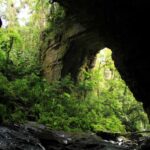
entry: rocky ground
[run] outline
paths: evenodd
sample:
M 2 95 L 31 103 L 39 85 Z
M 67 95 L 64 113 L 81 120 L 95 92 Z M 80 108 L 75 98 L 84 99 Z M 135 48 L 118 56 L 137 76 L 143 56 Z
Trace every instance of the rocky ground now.
M 113 134 L 104 132 L 94 133 L 69 133 L 61 131 L 54 131 L 50 130 L 43 125 L 38 124 L 33 122 L 30 122 L 24 125 L 18 125 L 0 126 L 0 150 L 149 150 L 150 148 L 150 137 L 139 136 L 135 137 L 132 139 L 122 136 L 118 134 Z

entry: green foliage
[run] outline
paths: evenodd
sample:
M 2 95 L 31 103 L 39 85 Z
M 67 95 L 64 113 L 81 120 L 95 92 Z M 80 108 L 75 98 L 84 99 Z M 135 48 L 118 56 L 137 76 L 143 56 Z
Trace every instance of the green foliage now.
M 49 23 L 44 33 L 46 37 L 43 48 L 46 49 L 50 41 L 60 36 L 62 28 L 61 27 L 61 22 L 64 18 L 65 14 L 64 10 L 56 3 L 52 5 L 48 6 L 48 1 L 43 2 L 42 0 L 34 1 L 36 0 L 26 1 L 23 0 L 21 8 L 24 6 L 24 2 L 30 6 L 35 11 L 26 26 L 19 26 L 18 22 L 15 26 L 9 27 L 14 24 L 9 17 L 6 18 L 11 22 L 8 27 L 0 30 L 0 107 L 0 121 L 7 122 L 23 122 L 28 120 L 37 121 L 46 125 L 53 129 L 77 131 L 101 131 L 122 132 L 148 129 L 148 120 L 146 115 L 143 110 L 141 103 L 136 102 L 132 94 L 121 78 L 114 66 L 114 64 L 111 58 L 111 52 L 108 50 L 102 53 L 98 54 L 98 60 L 94 69 L 88 72 L 83 69 L 80 80 L 76 83 L 74 83 L 69 75 L 59 81 L 56 81 L 52 83 L 47 83 L 47 81 L 40 76 L 39 52 L 40 42 L 40 33 L 46 26 L 43 18 L 47 16 L 48 17 Z M 48 16 L 47 10 L 50 9 L 51 14 Z M 8 15 L 11 16 L 11 12 L 7 11 Z M 17 22 L 16 17 L 13 20 Z
M 1 49 L 0 51 L 0 69 L 4 69 L 5 61 L 6 60 L 5 51 L 4 53 Z
M 22 110 L 18 109 L 16 109 L 15 112 L 12 113 L 10 118 L 11 118 L 12 123 L 13 122 L 17 122 L 22 123 L 24 122 L 26 118 L 25 119 L 25 114 Z
M 51 5 L 50 9 L 50 13 L 49 20 L 50 18 L 49 22 L 54 23 L 56 25 L 57 25 L 63 20 L 65 15 L 65 11 L 64 11 L 63 7 L 62 7 L 57 3 L 55 3 Z
M 103 69 L 99 70 L 96 69 L 90 72 L 83 72 L 83 78 L 79 83 L 74 83 L 69 76 L 66 77 L 60 81 L 58 81 L 51 83 L 47 83 L 46 80 L 38 76 L 34 73 L 27 75 L 22 78 L 9 81 L 2 73 L 0 76 L 0 94 L 1 98 L 5 101 L 1 101 L 1 105 L 0 118 L 4 121 L 19 122 L 23 122 L 27 120 L 34 120 L 44 124 L 53 129 L 77 131 L 81 130 L 85 131 L 89 130 L 94 132 L 104 130 L 102 131 L 120 132 L 133 131 L 146 129 L 148 126 L 148 120 L 143 110 L 142 105 L 135 100 L 132 94 L 121 79 L 118 73 L 119 72 L 115 72 L 115 77 L 112 79 L 106 79 L 103 73 Z
M 0 121 L 5 120 L 5 119 L 7 115 L 7 110 L 5 105 L 1 104 L 0 105 Z

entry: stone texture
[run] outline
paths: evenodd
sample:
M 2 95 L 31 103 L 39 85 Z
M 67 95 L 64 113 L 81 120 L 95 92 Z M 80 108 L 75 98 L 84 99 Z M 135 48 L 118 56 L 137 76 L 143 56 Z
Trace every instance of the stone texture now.
M 132 150 L 136 149 L 141 150 L 148 150 L 150 146 L 148 142 L 149 142 L 149 138 L 148 137 L 144 137 L 139 141 L 134 141 L 134 139 L 130 140 L 129 139 L 124 137 L 120 137 L 119 133 L 99 133 L 99 136 L 94 133 L 89 132 L 87 133 L 82 132 L 78 133 L 73 132 L 72 134 L 71 132 L 57 131 L 49 130 L 45 125 L 39 124 L 35 122 L 29 122 L 24 125 L 14 125 L 0 126 L 0 149 L 3 150 Z M 121 140 L 116 140 L 119 138 Z M 139 144 L 137 143 L 140 142 Z
M 112 49 L 113 53 L 113 57 L 115 64 L 123 79 L 124 79 L 136 98 L 140 101 L 142 101 L 145 109 L 150 118 L 150 74 L 149 45 L 150 25 L 149 21 L 150 15 L 149 11 L 150 9 L 150 1 L 146 0 L 145 1 L 137 0 L 70 0 L 55 0 L 63 6 L 66 11 L 66 16 L 65 21 L 61 24 L 63 27 L 61 33 L 57 34 L 58 38 L 49 43 L 55 43 L 48 45 L 47 49 L 42 50 L 45 55 L 42 55 L 43 65 L 43 70 L 44 74 L 49 81 L 64 76 L 69 73 L 71 73 L 72 77 L 77 78 L 79 72 L 81 67 L 83 66 L 88 68 L 92 67 L 93 62 L 96 54 L 99 50 L 105 47 Z

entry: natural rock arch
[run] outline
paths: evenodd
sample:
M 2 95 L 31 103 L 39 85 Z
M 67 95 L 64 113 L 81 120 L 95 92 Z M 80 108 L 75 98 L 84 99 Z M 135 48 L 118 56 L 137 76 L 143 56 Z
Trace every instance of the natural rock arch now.
M 99 50 L 105 47 L 111 48 L 113 52 L 113 57 L 115 64 L 123 79 L 124 79 L 136 98 L 144 103 L 144 107 L 150 118 L 150 57 L 148 52 L 150 51 L 149 45 L 149 41 L 150 25 L 148 21 L 149 17 L 150 3 L 148 0 L 143 1 L 139 0 L 72 0 L 54 0 L 63 6 L 66 11 L 66 17 L 64 21 L 59 27 L 64 29 L 53 39 L 49 42 L 47 47 L 43 47 L 41 55 L 42 65 L 44 75 L 50 80 L 56 79 L 69 73 L 75 78 L 76 78 L 82 66 L 92 67 L 93 62 L 96 54 Z

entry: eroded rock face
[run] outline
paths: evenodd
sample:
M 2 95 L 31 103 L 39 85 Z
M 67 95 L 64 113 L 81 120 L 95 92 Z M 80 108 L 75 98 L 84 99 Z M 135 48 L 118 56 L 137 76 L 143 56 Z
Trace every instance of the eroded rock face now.
M 12 128 L 4 127 L 5 126 L 0 126 L 0 149 L 3 150 L 14 150 L 12 149 L 17 150 L 17 149 L 20 150 L 45 150 L 37 138 L 36 138 L 28 132 L 23 129 L 25 128 L 21 128 L 13 126 Z
M 62 28 L 61 32 L 54 38 L 54 40 L 49 42 L 50 44 L 42 53 L 43 70 L 44 74 L 50 82 L 52 79 L 57 79 L 69 73 L 75 78 L 77 77 L 81 67 L 83 66 L 88 68 L 93 66 L 94 58 L 97 52 L 101 49 L 105 47 L 109 47 L 113 52 L 113 57 L 115 64 L 123 79 L 124 79 L 136 98 L 144 103 L 144 107 L 150 118 L 150 59 L 149 52 L 150 50 L 149 45 L 150 25 L 149 20 L 150 1 L 146 0 L 143 1 L 139 0 L 72 0 L 55 0 L 63 6 L 66 11 L 66 16 L 65 21 L 61 24 L 60 28 Z
M 71 132 L 55 131 L 49 130 L 45 125 L 39 124 L 35 122 L 29 122 L 24 125 L 14 125 L 0 126 L 0 149 L 3 150 L 136 150 L 134 149 L 143 150 L 149 150 L 150 147 L 149 142 L 150 141 L 149 137 L 136 137 L 140 139 L 137 140 L 133 139 L 129 139 L 119 135 L 119 133 L 112 133 L 100 132 L 96 134 L 91 132 L 85 133 L 82 132 L 78 133 L 73 132 L 72 134 Z
M 103 47 L 99 41 L 99 36 L 97 31 L 94 32 L 90 29 L 88 29 L 81 24 L 81 23 L 76 21 L 72 16 L 68 16 L 64 22 L 59 26 L 57 27 L 62 29 L 60 32 L 55 35 L 53 39 L 48 39 L 47 36 L 50 36 L 50 33 L 46 33 L 48 34 L 45 38 L 42 46 L 41 47 L 41 59 L 44 77 L 45 76 L 49 82 L 50 81 L 56 80 L 62 77 L 63 77 L 69 73 L 71 74 L 73 78 L 77 78 L 78 74 L 80 71 L 81 66 L 92 67 L 94 67 L 93 62 L 98 49 Z M 46 41 L 47 43 L 47 47 L 44 46 Z

